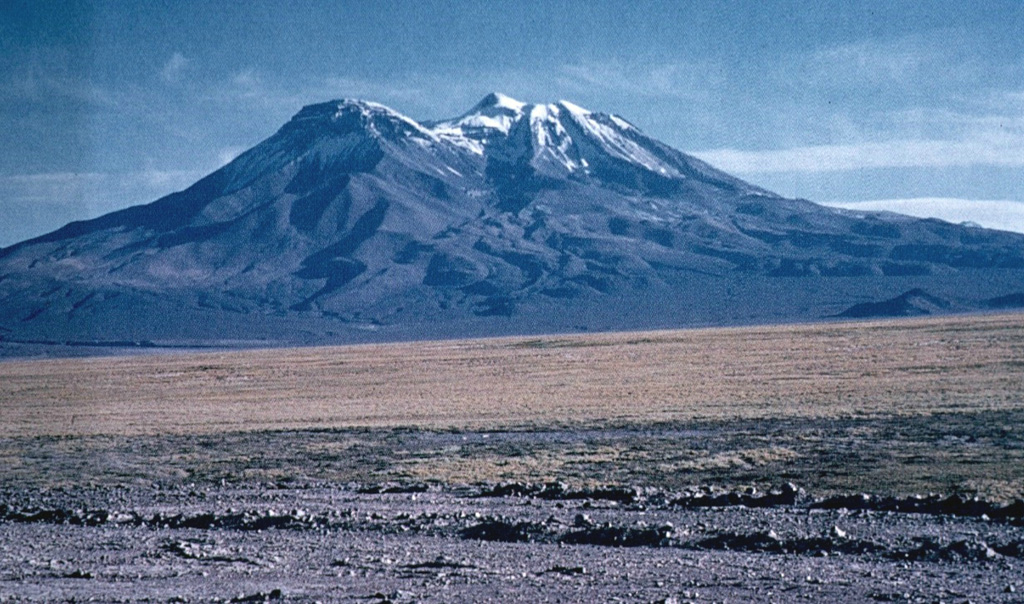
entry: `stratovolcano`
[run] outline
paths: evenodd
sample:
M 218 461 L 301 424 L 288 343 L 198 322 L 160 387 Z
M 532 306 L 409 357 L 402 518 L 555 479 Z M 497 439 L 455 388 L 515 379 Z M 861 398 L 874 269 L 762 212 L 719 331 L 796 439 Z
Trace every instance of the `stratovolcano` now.
M 343 100 L 307 106 L 269 138 L 189 188 L 156 201 L 67 226 L 0 251 L 0 337 L 5 355 L 117 346 L 263 346 L 555 332 L 813 321 L 831 318 L 974 311 L 1024 305 L 1024 235 L 882 213 L 856 213 L 785 198 L 731 176 L 650 137 L 620 116 L 589 111 L 572 103 L 528 104 L 494 92 L 460 117 L 421 123 L 375 102 Z

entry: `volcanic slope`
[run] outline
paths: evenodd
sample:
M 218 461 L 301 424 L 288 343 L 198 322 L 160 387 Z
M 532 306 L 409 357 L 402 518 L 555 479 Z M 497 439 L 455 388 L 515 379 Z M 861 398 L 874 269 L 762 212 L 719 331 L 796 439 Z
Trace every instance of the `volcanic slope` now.
M 25 354 L 52 346 L 177 346 L 270 345 L 818 320 L 853 310 L 859 317 L 908 292 L 928 302 L 921 312 L 959 312 L 1005 306 L 1006 299 L 1024 301 L 1024 236 L 891 214 L 854 213 L 782 197 L 731 176 L 651 138 L 619 116 L 588 111 L 568 102 L 528 104 L 494 93 L 457 119 L 420 123 L 374 102 L 344 100 L 306 106 L 274 135 L 185 190 L 152 202 L 77 223 L 0 250 L 0 336 L 5 354 Z

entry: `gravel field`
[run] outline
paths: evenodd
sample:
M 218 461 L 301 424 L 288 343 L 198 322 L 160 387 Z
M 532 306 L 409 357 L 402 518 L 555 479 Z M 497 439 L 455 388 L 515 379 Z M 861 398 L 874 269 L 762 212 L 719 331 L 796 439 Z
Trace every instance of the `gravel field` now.
M 786 602 L 799 601 L 1018 602 L 1024 589 L 1024 531 L 1020 505 L 1005 517 L 859 509 L 827 509 L 839 499 L 815 499 L 785 485 L 767 494 L 731 493 L 734 499 L 748 498 L 745 505 L 698 506 L 693 502 L 714 497 L 706 492 L 673 493 L 628 488 L 573 491 L 561 485 L 506 484 L 441 488 L 422 485 L 281 487 L 274 485 L 66 490 L 6 494 L 0 533 L 0 591 L 6 601 L 200 602 L 287 601 L 437 602 L 466 601 Z M 979 502 L 963 501 L 962 512 Z M 877 509 L 896 503 L 877 500 Z
M 395 429 L 265 432 L 206 435 L 2 439 L 7 458 L 16 459 L 0 492 L 0 597 L 12 601 L 210 602 L 245 601 L 477 602 L 482 601 L 769 602 L 812 601 L 1019 602 L 1024 585 L 1024 501 L 1020 500 L 1022 440 L 1003 425 L 1021 425 L 1018 414 L 1002 412 L 917 418 L 671 424 L 580 430 L 466 432 Z M 908 487 L 948 485 L 941 495 Z M 765 455 L 771 441 L 789 455 Z

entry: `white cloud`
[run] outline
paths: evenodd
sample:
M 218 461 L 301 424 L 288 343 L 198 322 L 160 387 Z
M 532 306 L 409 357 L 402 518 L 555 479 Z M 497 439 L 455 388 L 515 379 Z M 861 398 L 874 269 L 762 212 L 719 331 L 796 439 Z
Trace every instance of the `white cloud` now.
M 1024 138 L 1009 134 L 992 133 L 970 140 L 898 140 L 886 142 L 808 146 L 786 149 L 749 151 L 730 149 L 719 149 L 694 152 L 698 157 L 725 171 L 746 174 L 793 172 L 810 173 L 855 170 L 873 168 L 940 167 L 983 165 L 1009 167 L 1024 167 Z
M 254 69 L 251 68 L 232 74 L 230 81 L 233 93 L 244 98 L 252 98 L 265 94 L 265 86 L 262 76 Z
M 0 198 L 39 202 L 49 204 L 61 204 L 78 206 L 88 212 L 93 208 L 99 211 L 109 211 L 110 204 L 101 200 L 114 198 L 121 199 L 136 191 L 139 196 L 131 203 L 143 203 L 154 200 L 158 197 L 185 188 L 197 180 L 203 174 L 192 170 L 164 170 L 148 168 L 142 171 L 122 174 L 89 172 L 77 173 L 68 172 L 13 175 L 0 177 Z
M 1005 200 L 972 200 L 952 198 L 912 198 L 910 199 L 894 199 L 851 202 L 827 202 L 822 205 L 861 211 L 887 211 L 925 218 L 936 218 L 954 223 L 971 222 L 990 228 L 1024 233 L 1024 202 Z
M 171 84 L 179 82 L 182 76 L 184 71 L 188 66 L 190 61 L 183 56 L 180 52 L 174 52 L 160 71 L 160 75 L 164 82 Z
M 702 96 L 705 91 L 722 83 L 721 68 L 711 63 L 698 64 L 682 62 L 630 64 L 612 61 L 597 63 L 579 63 L 562 66 L 556 79 L 561 86 L 572 88 L 584 87 L 602 89 L 644 97 L 659 97 L 683 99 L 694 99 Z
M 733 130 L 732 134 L 738 148 L 786 149 L 780 153 L 737 156 L 734 149 L 718 149 L 714 152 L 745 165 L 768 160 L 766 172 L 786 171 L 782 163 L 795 163 L 794 171 L 827 171 L 865 167 L 970 165 L 994 163 L 990 157 L 1002 153 L 1019 154 L 1024 147 L 1024 106 L 1021 102 L 1020 83 L 1024 70 L 1004 52 L 993 53 L 992 42 L 966 26 L 929 30 L 905 36 L 862 39 L 830 47 L 794 52 L 765 68 L 760 117 L 765 129 Z M 996 165 L 1020 165 L 1015 160 L 995 160 Z M 757 83 L 756 73 L 742 80 Z M 767 133 L 755 141 L 753 135 Z M 920 164 L 912 158 L 921 154 Z
M 808 62 L 809 76 L 817 73 L 824 83 L 832 85 L 840 84 L 877 85 L 882 84 L 901 85 L 917 79 L 925 69 L 933 66 L 948 54 L 948 49 L 932 40 L 926 40 L 917 35 L 890 40 L 868 39 L 817 50 L 810 54 Z
M 426 96 L 423 88 L 418 84 L 410 84 L 390 82 L 378 82 L 344 76 L 335 76 L 326 78 L 311 90 L 306 92 L 319 93 L 324 99 L 349 98 L 359 98 L 365 100 L 388 99 L 418 100 Z
M 117 99 L 115 94 L 76 74 L 53 74 L 41 70 L 28 68 L 10 75 L 0 90 L 0 99 L 13 99 L 19 102 L 40 103 L 59 103 L 70 101 L 94 108 L 107 108 L 116 105 Z
M 242 146 L 228 146 L 230 147 L 225 147 L 219 150 L 218 155 L 218 165 L 221 166 L 228 164 L 248 149 L 248 147 Z
M 1019 66 L 1003 52 L 994 52 L 993 42 L 980 32 L 969 27 L 951 27 L 923 30 L 897 37 L 871 37 L 813 50 L 793 57 L 791 61 L 781 61 L 781 74 L 790 78 L 793 86 L 810 88 L 817 92 L 823 91 L 861 93 L 869 103 L 872 98 L 919 98 L 923 95 L 948 101 L 975 96 L 990 86 L 1003 86 L 1015 73 L 1019 75 Z

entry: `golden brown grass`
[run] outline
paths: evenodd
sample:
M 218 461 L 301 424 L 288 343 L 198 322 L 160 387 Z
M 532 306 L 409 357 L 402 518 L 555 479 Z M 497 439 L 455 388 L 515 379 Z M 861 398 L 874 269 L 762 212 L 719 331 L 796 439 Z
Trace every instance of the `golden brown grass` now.
M 363 426 L 416 426 L 434 428 L 485 428 L 744 418 L 816 418 L 891 415 L 918 415 L 949 411 L 1020 409 L 1024 395 L 1024 313 L 891 321 L 408 343 L 394 344 L 0 363 L 0 436 L 190 433 Z

